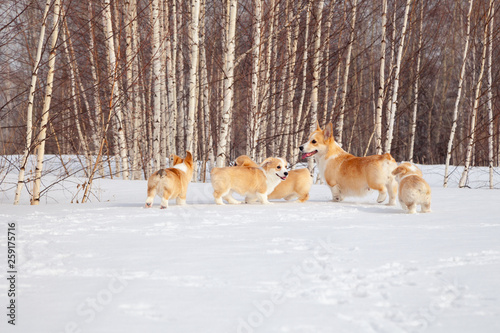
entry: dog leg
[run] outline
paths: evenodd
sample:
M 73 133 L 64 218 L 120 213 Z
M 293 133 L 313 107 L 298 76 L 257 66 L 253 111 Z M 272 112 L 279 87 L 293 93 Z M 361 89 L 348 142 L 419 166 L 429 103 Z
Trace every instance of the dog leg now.
M 230 204 L 241 204 L 241 202 L 237 200 L 232 197 L 232 191 L 231 191 L 226 195 L 222 197 Z
M 285 197 L 284 199 L 288 201 L 293 200 L 291 199 L 295 199 L 297 198 L 297 194 L 293 193 L 294 194 L 291 194 Z
M 297 201 L 302 203 L 308 200 L 309 198 L 309 193 L 307 193 L 299 197 Z
M 156 189 L 152 190 L 149 190 L 148 188 L 148 194 L 147 199 L 145 204 L 145 208 L 151 208 L 154 200 L 154 198 L 156 194 Z
M 266 193 L 258 193 L 257 191 L 257 197 L 259 201 L 263 204 L 272 204 L 272 203 L 268 201 L 268 197 Z
M 222 193 L 218 192 L 220 191 L 215 190 L 213 194 L 215 201 L 216 204 L 219 205 L 224 205 L 224 203 L 222 199 Z
M 395 205 L 396 201 L 397 194 L 398 188 L 398 184 L 394 178 L 393 177 L 388 185 L 387 185 L 389 197 L 389 201 L 387 205 L 391 206 Z
M 428 202 L 421 204 L 421 212 L 423 213 L 427 213 L 431 212 L 430 203 L 431 202 Z
M 387 197 L 387 190 L 384 186 L 380 191 L 379 189 L 379 194 L 377 200 L 378 203 L 380 203 L 384 202 Z
M 248 195 L 245 199 L 245 203 L 250 204 L 254 203 L 258 200 L 257 199 L 256 197 L 248 197 Z
M 408 206 L 408 213 L 411 214 L 415 214 L 416 212 L 417 205 L 414 203 L 409 203 Z
M 179 205 L 186 205 L 186 197 L 184 196 L 183 198 L 180 196 L 176 198 L 176 204 Z
M 332 195 L 332 201 L 339 202 L 343 201 L 343 196 L 342 196 L 340 187 L 338 184 L 330 188 Z

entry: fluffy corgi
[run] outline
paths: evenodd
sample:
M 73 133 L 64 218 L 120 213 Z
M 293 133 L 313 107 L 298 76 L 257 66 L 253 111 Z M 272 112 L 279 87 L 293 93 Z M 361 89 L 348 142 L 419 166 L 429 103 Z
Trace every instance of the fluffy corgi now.
M 279 183 L 272 193 L 268 194 L 268 199 L 281 199 L 290 200 L 298 198 L 298 202 L 306 202 L 309 198 L 309 193 L 313 180 L 308 169 L 304 168 L 303 169 L 289 170 L 287 179 Z M 246 155 L 242 155 L 235 159 L 235 166 L 243 166 L 258 167 L 258 165 Z M 263 163 L 267 161 L 266 159 Z
M 388 193 L 389 197 L 389 205 L 395 205 L 397 190 L 397 184 L 391 172 L 397 167 L 397 163 L 389 153 L 364 157 L 357 157 L 344 151 L 335 141 L 333 135 L 333 126 L 330 122 L 323 131 L 317 123 L 317 128 L 310 136 L 308 142 L 301 146 L 302 158 L 306 158 L 314 155 L 317 163 L 320 175 L 329 187 L 332 193 L 333 201 L 341 201 L 348 196 L 361 196 L 367 193 L 370 189 L 377 190 L 379 193 L 377 200 L 380 203 L 384 202 Z
M 277 158 L 269 158 L 259 167 L 242 166 L 236 167 L 230 167 L 214 168 L 211 173 L 211 180 L 214 191 L 214 196 L 216 204 L 222 205 L 224 199 L 231 204 L 237 204 L 242 203 L 232 197 L 232 193 L 234 192 L 251 199 L 257 199 L 263 204 L 269 204 L 268 196 L 280 182 L 286 180 L 288 173 L 286 167 L 287 163 L 283 159 Z
M 193 174 L 193 161 L 192 154 L 187 150 L 185 160 L 173 154 L 173 167 L 159 170 L 152 174 L 148 179 L 147 198 L 145 208 L 151 208 L 156 194 L 162 198 L 160 208 L 164 209 L 168 207 L 168 200 L 175 198 L 178 205 L 184 205 L 186 202 L 186 194 L 189 182 L 191 181 Z
M 431 190 L 429 185 L 422 177 L 422 173 L 420 169 L 414 165 L 408 162 L 402 162 L 396 169 L 391 172 L 395 175 L 396 179 L 399 184 L 399 189 L 398 198 L 402 208 L 411 214 L 417 213 L 416 212 L 417 205 L 420 205 L 422 213 L 430 212 L 431 196 Z

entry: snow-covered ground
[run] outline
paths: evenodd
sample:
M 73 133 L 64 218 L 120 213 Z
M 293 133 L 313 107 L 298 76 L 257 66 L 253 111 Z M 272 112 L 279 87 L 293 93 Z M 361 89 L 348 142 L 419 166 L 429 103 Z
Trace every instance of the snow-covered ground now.
M 96 180 L 90 204 L 70 204 L 71 199 L 81 197 L 77 185 L 85 179 L 72 177 L 54 186 L 36 207 L 28 206 L 26 192 L 20 206 L 12 206 L 16 172 L 9 173 L 3 182 L 0 197 L 0 318 L 1 332 L 195 332 L 311 332 L 355 333 L 360 332 L 500 332 L 500 189 L 487 189 L 487 170 L 476 167 L 470 177 L 471 189 L 457 189 L 458 169 L 454 174 L 448 189 L 442 188 L 443 166 L 425 166 L 424 175 L 433 188 L 432 214 L 405 215 L 399 206 L 391 207 L 375 203 L 375 192 L 363 198 L 349 198 L 343 203 L 331 203 L 329 190 L 323 185 L 313 185 L 310 200 L 303 204 L 281 201 L 265 207 L 259 204 L 215 206 L 209 184 L 190 184 L 186 206 L 171 205 L 167 210 L 160 210 L 158 197 L 153 209 L 144 209 L 146 181 Z M 16 223 L 16 330 L 8 324 L 7 223 Z M 47 185 L 57 175 L 47 175 Z

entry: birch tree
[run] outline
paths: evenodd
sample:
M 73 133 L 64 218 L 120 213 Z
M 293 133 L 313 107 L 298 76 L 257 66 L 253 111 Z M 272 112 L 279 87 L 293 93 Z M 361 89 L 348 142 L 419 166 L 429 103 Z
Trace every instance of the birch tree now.
M 414 150 L 417 122 L 418 101 L 419 93 L 420 67 L 421 59 L 422 39 L 423 17 L 423 13 L 424 5 L 425 4 L 421 3 L 420 13 L 419 32 L 418 46 L 417 53 L 416 76 L 414 87 L 414 102 L 410 125 L 410 132 L 409 155 L 408 160 L 413 163 L 414 155 Z
M 152 70 L 152 87 L 154 99 L 153 103 L 154 107 L 153 112 L 153 130 L 152 136 L 153 147 L 152 145 L 153 153 L 153 166 L 154 170 L 159 169 L 161 164 L 160 140 L 161 120 L 161 89 L 160 78 L 161 64 L 160 55 L 161 57 L 160 48 L 160 0 L 153 0 L 151 8 L 151 18 L 153 29 L 152 61 L 153 65 Z
M 385 74 L 386 40 L 387 12 L 387 0 L 382 0 L 381 30 L 380 66 L 379 77 L 379 84 L 375 120 L 375 132 L 376 154 L 382 154 L 382 113 L 383 103 L 385 95 Z
M 256 158 L 256 152 L 257 144 L 260 133 L 259 93 L 259 71 L 261 47 L 260 48 L 261 40 L 260 41 L 261 30 L 262 0 L 253 0 L 253 7 L 254 8 L 253 19 L 252 40 L 253 38 L 252 53 L 251 92 L 251 99 L 249 123 L 247 134 L 248 141 L 247 146 L 249 147 L 248 152 L 251 158 L 255 160 Z
M 488 124 L 488 154 L 489 176 L 489 187 L 493 189 L 494 159 L 494 126 L 493 109 L 492 102 L 493 98 L 492 87 L 492 69 L 493 47 L 494 16 L 495 5 L 491 5 L 491 16 L 489 32 L 488 43 L 488 59 L 487 82 L 487 102 Z
M 53 10 L 54 11 L 53 18 L 53 24 L 52 35 L 48 66 L 48 70 L 45 95 L 42 112 L 42 117 L 40 123 L 40 130 L 36 140 L 37 160 L 31 205 L 38 205 L 40 201 L 40 196 L 41 178 L 42 174 L 46 140 L 50 106 L 52 97 L 53 83 L 54 78 L 57 43 L 59 31 L 61 5 L 59 0 L 55 0 Z
M 490 0 L 489 5 L 488 15 L 486 17 L 486 22 L 484 27 L 483 48 L 481 60 L 481 65 L 475 89 L 475 95 L 472 113 L 470 128 L 470 135 L 467 146 L 465 163 L 463 172 L 459 182 L 459 187 L 465 187 L 468 177 L 468 173 L 471 165 L 471 161 L 473 149 L 475 142 L 477 115 L 479 107 L 479 101 L 481 97 L 481 90 L 486 60 L 488 40 L 488 29 L 489 25 L 488 21 L 490 17 L 491 11 L 493 4 L 493 0 Z
M 233 84 L 234 80 L 235 41 L 236 18 L 237 10 L 237 0 L 229 0 L 228 27 L 225 46 L 227 57 L 224 64 L 224 94 L 222 116 L 219 134 L 219 139 L 217 145 L 217 167 L 223 167 L 225 164 L 229 148 L 227 144 L 227 138 L 229 131 L 230 122 L 232 111 L 232 106 L 234 90 Z
M 445 168 L 444 179 L 443 187 L 447 187 L 448 183 L 449 173 L 448 173 L 452 150 L 457 124 L 458 114 L 465 73 L 467 56 L 469 48 L 470 29 L 472 8 L 473 8 L 473 0 L 470 0 L 469 4 L 469 8 L 467 16 L 466 31 L 464 49 L 460 74 L 458 85 L 457 95 L 455 101 L 453 112 L 452 125 L 448 142 L 447 148 L 447 152 L 445 164 Z
M 33 131 L 33 111 L 34 99 L 40 63 L 42 52 L 48 14 L 50 8 L 51 0 L 47 0 L 41 22 L 42 22 L 38 43 L 36 55 L 34 60 L 33 71 L 32 71 L 30 87 L 28 97 L 28 102 L 26 126 L 27 130 L 25 146 L 23 156 L 21 162 L 18 178 L 14 201 L 14 206 L 19 203 L 22 187 L 24 183 L 24 175 L 26 166 L 31 150 Z
M 357 8 L 357 0 L 353 0 L 352 17 L 349 41 L 346 57 L 346 64 L 344 73 L 342 93 L 341 101 L 341 105 L 340 109 L 339 116 L 336 128 L 336 140 L 339 145 L 342 146 L 342 141 L 344 120 L 345 106 L 346 102 L 347 92 L 349 73 L 351 63 L 351 59 L 352 49 L 354 41 L 355 35 L 355 28 Z
M 115 113 L 118 139 L 118 149 L 121 161 L 121 164 L 123 179 L 128 180 L 129 178 L 128 155 L 126 144 L 123 114 L 119 90 L 117 86 L 119 80 L 117 73 L 118 66 L 116 58 L 114 39 L 113 29 L 112 25 L 111 8 L 110 0 L 104 0 L 104 8 L 103 12 L 105 24 L 104 27 L 106 41 L 108 60 L 111 82 L 111 98 L 114 106 L 110 111 Z
M 400 43 L 398 47 L 398 50 L 395 68 L 394 71 L 394 80 L 392 90 L 392 95 L 390 109 L 390 114 L 389 125 L 385 145 L 385 152 L 390 153 L 393 137 L 395 117 L 398 102 L 398 98 L 399 80 L 401 65 L 403 54 L 404 43 L 407 29 L 407 24 L 411 2 L 413 0 L 407 0 L 406 4 Z
M 189 89 L 188 112 L 187 118 L 186 141 L 187 139 L 186 149 L 195 154 L 193 150 L 194 130 L 194 121 L 196 106 L 197 82 L 199 47 L 199 24 L 200 4 L 200 0 L 191 0 L 191 18 L 189 30 L 190 39 L 190 56 L 191 64 L 189 74 Z

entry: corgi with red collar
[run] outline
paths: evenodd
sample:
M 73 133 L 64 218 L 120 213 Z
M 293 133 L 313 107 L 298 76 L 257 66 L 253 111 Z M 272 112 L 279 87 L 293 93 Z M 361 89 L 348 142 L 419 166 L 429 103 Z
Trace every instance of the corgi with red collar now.
M 162 197 L 160 209 L 164 209 L 168 207 L 168 200 L 172 199 L 176 199 L 177 205 L 184 205 L 186 202 L 186 196 L 188 185 L 191 181 L 193 174 L 193 160 L 191 152 L 187 151 L 184 159 L 180 158 L 179 156 L 173 155 L 173 167 L 159 170 L 152 174 L 148 179 L 147 198 L 145 207 L 148 208 L 152 207 L 155 195 Z

